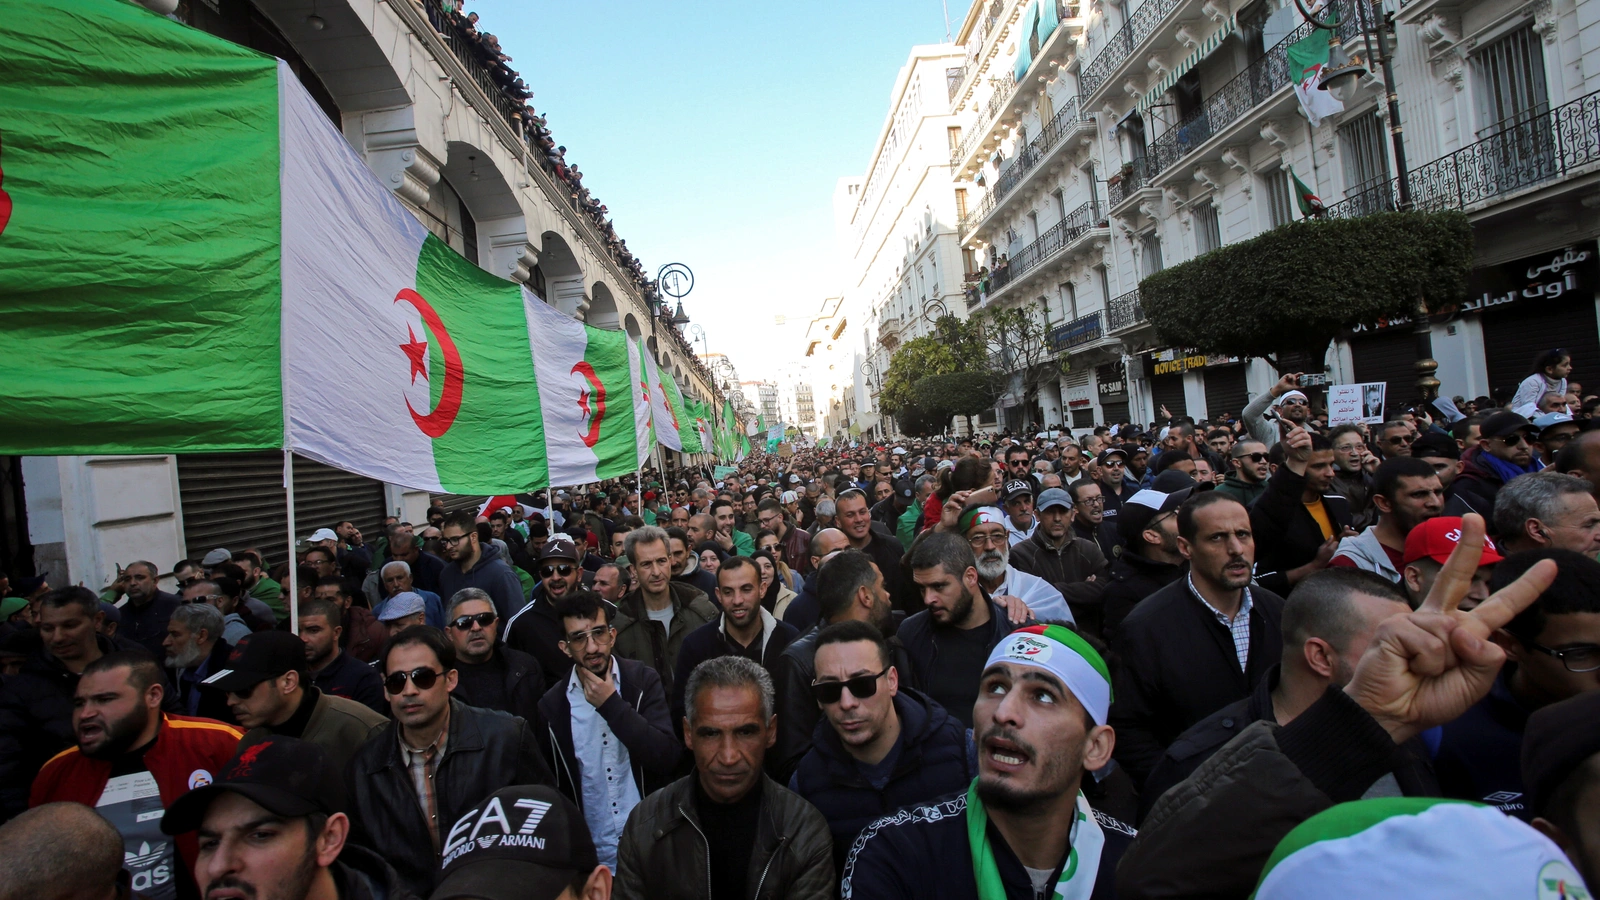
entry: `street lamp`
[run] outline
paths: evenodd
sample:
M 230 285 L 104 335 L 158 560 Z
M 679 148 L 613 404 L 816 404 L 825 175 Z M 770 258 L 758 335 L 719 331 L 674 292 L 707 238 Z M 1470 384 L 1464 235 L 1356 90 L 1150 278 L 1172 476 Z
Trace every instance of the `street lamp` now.
M 1387 105 L 1388 123 L 1396 169 L 1397 205 L 1398 211 L 1409 211 L 1412 207 L 1408 168 L 1404 148 L 1396 82 L 1385 33 L 1393 30 L 1392 15 L 1385 13 L 1380 21 L 1368 22 L 1368 0 L 1353 0 L 1357 23 L 1369 58 L 1375 57 L 1382 72 Z M 1329 64 L 1319 76 L 1317 87 L 1346 105 L 1354 98 L 1361 78 L 1369 73 L 1362 59 L 1349 57 L 1338 37 L 1337 12 L 1329 20 L 1320 20 L 1304 4 L 1304 0 L 1294 0 L 1302 17 L 1316 28 L 1330 32 Z M 1425 404 L 1437 397 L 1441 384 L 1435 376 L 1439 363 L 1432 358 L 1431 325 L 1425 302 L 1419 294 L 1414 304 L 1417 387 Z

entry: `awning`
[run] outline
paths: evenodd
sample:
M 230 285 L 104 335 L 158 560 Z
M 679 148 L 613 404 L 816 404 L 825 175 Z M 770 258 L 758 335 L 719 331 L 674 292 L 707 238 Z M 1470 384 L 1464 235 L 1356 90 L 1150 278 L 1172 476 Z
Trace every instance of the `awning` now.
M 1234 18 L 1230 16 L 1218 31 L 1203 41 L 1179 64 L 1171 70 L 1150 90 L 1145 94 L 1137 105 L 1141 111 L 1146 112 L 1153 106 L 1159 102 L 1162 95 L 1189 71 L 1216 50 L 1227 37 L 1235 30 L 1236 24 Z
M 1019 86 L 1023 81 L 1032 63 L 1032 54 L 1029 44 L 1029 39 L 1034 33 L 1037 26 L 1039 14 L 1038 0 L 1034 0 L 1023 13 L 1021 27 L 1018 32 L 1018 48 L 1014 71 L 1014 80 Z

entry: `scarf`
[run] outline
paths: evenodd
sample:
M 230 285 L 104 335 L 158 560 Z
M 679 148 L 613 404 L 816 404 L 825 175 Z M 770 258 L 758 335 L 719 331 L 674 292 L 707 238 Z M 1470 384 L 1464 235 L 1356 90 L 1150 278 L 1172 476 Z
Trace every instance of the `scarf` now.
M 1501 479 L 1503 483 L 1508 483 L 1517 476 L 1534 473 L 1541 470 L 1545 467 L 1535 454 L 1528 467 L 1521 467 L 1504 460 L 1490 453 L 1480 451 L 1477 455 L 1485 465 Z
M 1081 791 L 1076 798 L 1076 814 L 1069 838 L 1068 857 L 1055 887 L 1054 896 L 1068 900 L 1088 900 L 1092 895 L 1105 839 L 1102 831 Z M 1007 895 L 994 857 L 987 830 L 988 818 L 974 780 L 967 794 L 967 824 L 975 879 L 980 900 L 1006 900 Z

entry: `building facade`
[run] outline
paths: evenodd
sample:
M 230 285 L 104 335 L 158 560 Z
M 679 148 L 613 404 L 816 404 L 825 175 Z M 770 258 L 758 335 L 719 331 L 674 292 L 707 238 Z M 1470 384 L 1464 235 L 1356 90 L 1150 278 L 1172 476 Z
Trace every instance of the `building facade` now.
M 283 58 L 372 170 L 431 231 L 480 268 L 528 287 L 568 315 L 639 338 L 690 398 L 720 398 L 709 371 L 696 357 L 638 263 L 610 228 L 606 210 L 582 188 L 575 164 L 546 153 L 520 81 L 495 55 L 499 46 L 437 0 L 321 0 L 312 7 L 289 0 L 181 0 L 172 16 L 196 28 Z M 34 457 L 6 461 L 5 570 L 47 573 L 53 584 L 107 585 L 121 563 L 148 558 L 166 571 L 174 561 L 219 547 L 261 549 L 273 564 L 288 558 L 283 454 L 276 452 L 135 457 Z M 386 514 L 420 522 L 431 499 L 427 495 L 297 459 L 294 468 L 297 536 L 348 518 L 373 539 Z
M 1067 360 L 1066 373 L 995 413 L 998 426 L 1154 422 L 1162 411 L 1199 418 L 1238 411 L 1279 376 L 1267 361 L 1210 357 L 1161 343 L 1139 303 L 1139 281 L 1157 270 L 1299 219 L 1290 170 L 1328 204 L 1328 216 L 1358 215 L 1396 207 L 1400 191 L 1380 73 L 1366 75 L 1347 104 L 1312 124 L 1296 96 L 1287 60 L 1287 47 L 1316 33 L 1291 3 L 1274 0 L 986 0 L 974 3 L 958 36 L 963 60 L 949 75 L 949 103 L 958 133 L 948 164 L 965 203 L 958 234 L 977 281 L 973 307 L 1031 307 L 1044 317 L 1053 351 Z M 1596 321 L 1596 238 L 1600 230 L 1600 7 L 1598 0 L 1391 0 L 1357 7 L 1356 0 L 1335 0 L 1337 41 L 1376 72 L 1368 46 L 1381 16 L 1394 16 L 1393 59 L 1412 200 L 1419 209 L 1464 209 L 1473 223 L 1478 268 L 1460 310 L 1431 322 L 1431 338 L 1443 394 L 1473 397 L 1514 387 L 1540 349 L 1569 347 L 1584 385 L 1600 377 L 1600 328 Z M 1329 383 L 1386 381 L 1392 400 L 1416 397 L 1414 323 L 1399 321 L 1368 324 L 1335 342 L 1324 359 L 1279 360 Z
M 836 324 L 844 324 L 846 333 L 822 343 L 838 345 L 837 378 L 829 378 L 826 393 L 818 383 L 818 397 L 856 409 L 843 433 L 853 424 L 859 434 L 882 437 L 895 433 L 893 422 L 884 420 L 877 398 L 893 352 L 905 342 L 931 332 L 933 322 L 947 313 L 964 319 L 963 283 L 966 266 L 956 228 L 965 210 L 967 187 L 952 182 L 948 161 L 956 134 L 949 97 L 949 73 L 961 63 L 962 48 L 949 44 L 913 47 L 890 92 L 889 110 L 870 157 L 866 175 L 840 179 L 834 197 L 836 243 L 839 248 L 842 289 Z

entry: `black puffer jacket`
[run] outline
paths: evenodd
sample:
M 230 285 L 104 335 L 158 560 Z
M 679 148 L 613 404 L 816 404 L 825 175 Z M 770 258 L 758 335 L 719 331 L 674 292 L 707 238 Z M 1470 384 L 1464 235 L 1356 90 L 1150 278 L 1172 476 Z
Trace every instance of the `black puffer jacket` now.
M 1078 537 L 1069 530 L 1061 547 L 1053 546 L 1040 527 L 1029 538 L 1011 547 L 1010 562 L 1017 570 L 1041 577 L 1062 593 L 1072 612 L 1076 625 L 1097 635 L 1101 633 L 1104 591 L 1108 583 L 1109 563 L 1096 542 Z
M 835 868 L 841 871 L 849 849 L 859 833 L 872 822 L 900 808 L 927 803 L 940 796 L 962 790 L 976 777 L 976 758 L 969 759 L 965 727 L 936 702 L 915 690 L 901 687 L 893 701 L 900 723 L 900 754 L 887 784 L 879 789 L 865 779 L 857 763 L 844 748 L 830 722 L 819 721 L 814 732 L 812 747 L 796 768 L 790 787 L 822 812 L 833 835 Z
M 399 725 L 392 722 L 375 732 L 354 755 L 346 771 L 352 842 L 375 851 L 394 866 L 406 888 L 424 897 L 432 891 L 440 864 L 396 732 Z M 434 777 L 438 827 L 442 837 L 456 820 L 496 790 L 507 785 L 554 784 L 529 723 L 503 712 L 472 707 L 451 699 L 448 737 Z
M 697 775 L 692 773 L 642 800 L 630 815 L 620 842 L 614 896 L 620 900 L 702 900 L 711 896 L 710 873 L 710 849 L 699 821 L 694 795 Z M 832 860 L 832 842 L 825 819 L 811 804 L 765 776 L 756 789 L 763 791 L 758 829 L 750 856 L 747 884 L 753 888 L 752 900 L 828 900 L 834 896 L 838 885 Z

